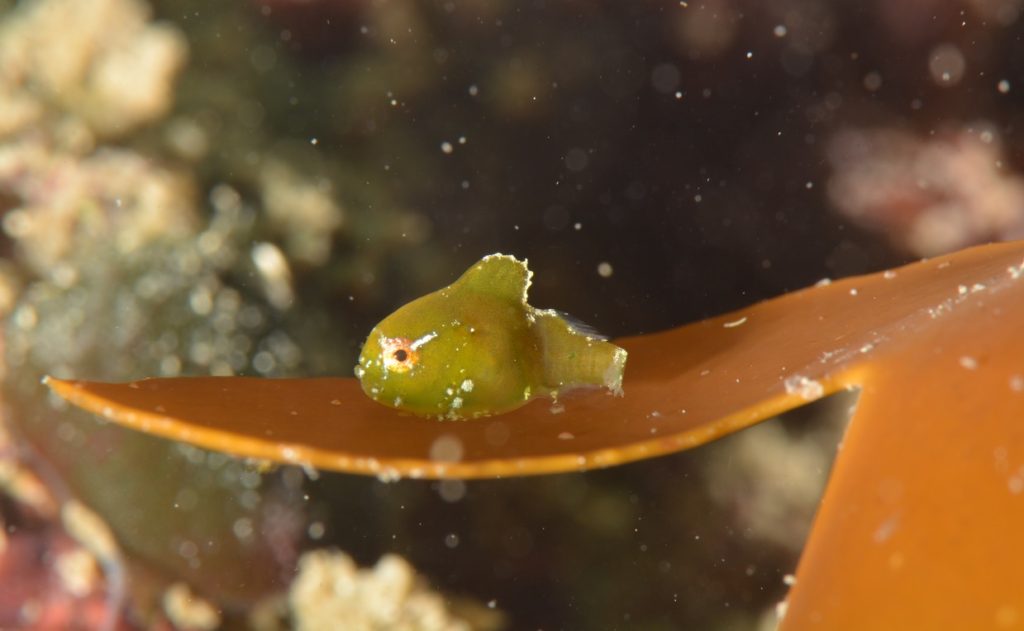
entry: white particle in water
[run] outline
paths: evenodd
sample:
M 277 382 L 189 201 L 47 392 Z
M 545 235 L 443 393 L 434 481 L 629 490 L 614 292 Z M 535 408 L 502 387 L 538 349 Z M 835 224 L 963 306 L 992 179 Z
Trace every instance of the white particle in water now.
M 457 462 L 461 460 L 463 455 L 463 446 L 461 440 L 456 436 L 449 434 L 443 434 L 435 439 L 430 447 L 429 456 L 431 460 L 441 462 Z
M 438 492 L 442 499 L 449 503 L 455 503 L 463 499 L 466 493 L 466 485 L 464 481 L 456 479 L 450 480 L 443 480 L 438 483 Z

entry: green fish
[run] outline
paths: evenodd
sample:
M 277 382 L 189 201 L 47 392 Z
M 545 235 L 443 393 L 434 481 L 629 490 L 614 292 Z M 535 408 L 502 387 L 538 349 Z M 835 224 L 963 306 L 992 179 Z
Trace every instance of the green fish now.
M 447 419 L 477 418 L 510 411 L 541 395 L 556 398 L 559 393 L 574 387 L 593 386 L 606 388 L 620 397 L 627 352 L 601 337 L 575 327 L 556 311 L 535 309 L 526 302 L 532 275 L 525 262 L 508 255 L 495 254 L 484 257 L 451 285 L 410 302 L 384 319 L 371 331 L 363 347 L 355 372 L 365 393 L 378 403 L 420 416 Z

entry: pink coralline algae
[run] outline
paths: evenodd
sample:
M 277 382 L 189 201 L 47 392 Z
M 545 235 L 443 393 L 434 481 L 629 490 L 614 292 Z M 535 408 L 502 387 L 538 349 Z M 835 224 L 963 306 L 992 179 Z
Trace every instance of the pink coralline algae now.
M 996 132 L 983 127 L 979 129 L 965 129 L 925 139 L 894 129 L 850 130 L 838 134 L 829 145 L 829 158 L 833 171 L 829 184 L 829 199 L 841 213 L 859 225 L 882 234 L 895 246 L 918 256 L 931 256 L 956 250 L 974 244 L 996 240 L 1011 240 L 1024 237 L 1024 178 L 1014 174 L 1004 166 L 999 138 Z

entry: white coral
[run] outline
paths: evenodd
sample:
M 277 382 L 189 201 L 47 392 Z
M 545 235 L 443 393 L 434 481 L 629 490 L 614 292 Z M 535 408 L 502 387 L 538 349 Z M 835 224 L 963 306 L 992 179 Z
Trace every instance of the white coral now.
M 12 133 L 38 122 L 49 113 L 59 117 L 69 114 L 99 136 L 119 135 L 164 114 L 172 103 L 174 78 L 186 59 L 187 46 L 183 35 L 173 26 L 149 23 L 149 6 L 139 0 L 37 0 L 22 5 L 0 25 L 0 136 Z
M 398 555 L 384 555 L 374 568 L 360 570 L 346 553 L 321 550 L 305 553 L 299 561 L 299 573 L 290 588 L 289 601 L 296 629 L 303 631 L 314 631 L 343 628 L 352 631 L 469 631 L 471 625 L 449 614 L 441 596 L 418 583 L 413 568 Z

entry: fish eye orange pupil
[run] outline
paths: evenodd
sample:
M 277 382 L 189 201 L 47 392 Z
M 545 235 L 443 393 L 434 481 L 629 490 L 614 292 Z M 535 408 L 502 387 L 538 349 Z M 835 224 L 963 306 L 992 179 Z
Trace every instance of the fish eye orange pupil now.
M 405 362 L 408 358 L 408 354 L 406 350 L 402 349 L 399 349 L 394 352 L 393 356 L 396 361 L 401 362 Z

